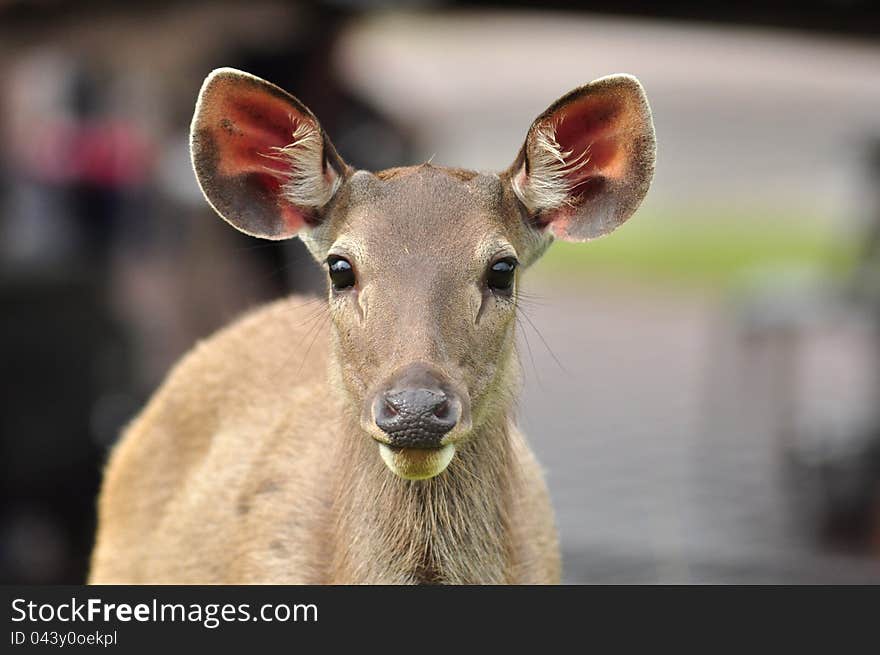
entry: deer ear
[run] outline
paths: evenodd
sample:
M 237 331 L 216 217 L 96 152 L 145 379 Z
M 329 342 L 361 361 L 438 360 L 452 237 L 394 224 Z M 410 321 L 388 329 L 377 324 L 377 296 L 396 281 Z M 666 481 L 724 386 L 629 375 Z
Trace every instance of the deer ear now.
M 583 241 L 607 234 L 627 220 L 637 208 L 650 186 L 655 163 L 655 137 L 651 113 L 644 91 L 636 78 L 628 75 L 615 75 L 602 78 L 572 91 L 557 101 L 535 120 L 528 132 L 525 144 L 508 173 L 515 193 L 524 206 L 534 226 L 548 231 L 559 238 L 572 241 Z
M 204 82 L 198 98 L 191 127 L 190 144 L 193 167 L 204 195 L 221 217 L 241 231 L 257 237 L 276 240 L 292 237 L 303 228 L 320 222 L 322 208 L 329 203 L 347 170 L 313 114 L 295 98 L 279 88 L 261 79 L 230 67 L 212 71 Z

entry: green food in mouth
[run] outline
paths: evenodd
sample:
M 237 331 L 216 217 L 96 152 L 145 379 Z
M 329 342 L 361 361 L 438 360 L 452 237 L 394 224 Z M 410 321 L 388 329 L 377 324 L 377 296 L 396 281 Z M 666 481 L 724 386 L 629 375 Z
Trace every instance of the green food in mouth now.
M 448 444 L 435 449 L 397 448 L 379 442 L 379 451 L 384 463 L 395 474 L 404 479 L 413 480 L 429 479 L 438 475 L 446 469 L 455 454 L 455 445 Z

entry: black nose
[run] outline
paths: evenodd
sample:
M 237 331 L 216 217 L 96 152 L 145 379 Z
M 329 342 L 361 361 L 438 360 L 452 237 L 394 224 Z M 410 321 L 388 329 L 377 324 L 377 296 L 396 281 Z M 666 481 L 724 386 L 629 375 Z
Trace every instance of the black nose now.
M 374 406 L 374 418 L 377 426 L 389 436 L 392 445 L 400 447 L 423 448 L 439 447 L 442 437 L 455 426 L 458 420 L 457 401 L 440 389 L 416 388 L 405 388 L 381 393 Z

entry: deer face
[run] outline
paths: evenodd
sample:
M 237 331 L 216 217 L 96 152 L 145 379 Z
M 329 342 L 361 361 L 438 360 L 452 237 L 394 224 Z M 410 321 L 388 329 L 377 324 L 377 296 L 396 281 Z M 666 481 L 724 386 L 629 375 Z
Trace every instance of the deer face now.
M 224 68 L 209 75 L 201 92 L 192 127 L 193 163 L 205 195 L 221 216 L 242 231 L 262 238 L 279 239 L 299 235 L 326 270 L 338 387 L 366 435 L 379 443 L 379 453 L 392 472 L 409 479 L 430 478 L 442 472 L 455 454 L 456 446 L 478 436 L 486 421 L 505 420 L 515 387 L 514 329 L 519 272 L 542 253 L 554 237 L 580 241 L 608 233 L 628 218 L 646 193 L 653 170 L 654 140 L 650 113 L 639 83 L 627 75 L 605 78 L 567 94 L 534 122 L 512 167 L 500 174 L 485 174 L 425 165 L 379 172 L 353 171 L 343 162 L 313 116 L 301 103 L 276 87 L 239 71 Z
M 382 174 L 354 173 L 343 191 L 344 209 L 328 223 L 327 250 L 320 249 L 330 280 L 329 302 L 338 359 L 346 391 L 359 412 L 362 429 L 384 446 L 380 449 L 390 466 L 407 477 L 422 477 L 447 464 L 456 444 L 471 437 L 492 412 L 494 399 L 510 395 L 517 270 L 529 258 L 541 239 L 521 221 L 514 196 L 498 176 L 459 172 L 426 165 Z

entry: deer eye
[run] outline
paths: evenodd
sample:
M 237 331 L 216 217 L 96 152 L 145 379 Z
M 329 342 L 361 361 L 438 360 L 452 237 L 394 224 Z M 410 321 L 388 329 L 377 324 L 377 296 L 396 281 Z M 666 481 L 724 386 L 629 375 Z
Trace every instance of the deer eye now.
M 334 290 L 339 291 L 347 289 L 355 285 L 356 280 L 353 268 L 350 262 L 346 259 L 342 257 L 331 255 L 327 259 L 328 270 L 332 286 Z
M 486 280 L 487 287 L 494 292 L 510 292 L 513 284 L 514 274 L 517 264 L 517 260 L 512 257 L 507 257 L 496 261 L 490 265 L 487 271 Z

